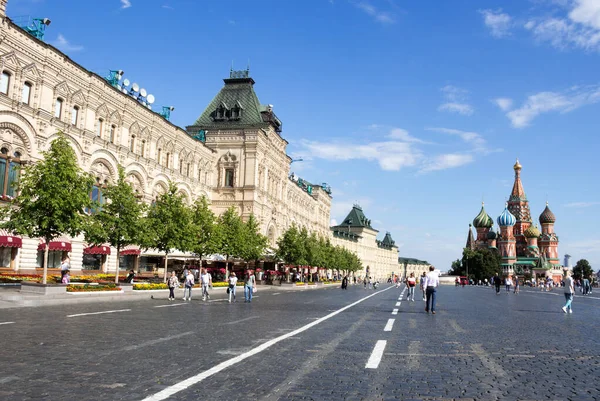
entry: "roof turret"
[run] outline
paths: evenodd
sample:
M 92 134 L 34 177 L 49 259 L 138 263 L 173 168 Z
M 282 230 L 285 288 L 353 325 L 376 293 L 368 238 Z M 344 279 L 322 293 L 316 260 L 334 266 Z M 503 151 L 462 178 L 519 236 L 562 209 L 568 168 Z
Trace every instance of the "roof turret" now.
M 487 239 L 490 240 L 496 240 L 498 236 L 496 232 L 494 231 L 493 226 L 488 233 L 487 235 Z
M 539 217 L 539 220 L 540 224 L 555 223 L 556 219 L 556 218 L 552 211 L 549 209 L 548 202 L 546 202 L 546 206 L 544 210 Z
M 505 208 L 501 215 L 498 217 L 497 222 L 500 227 L 503 227 L 514 226 L 516 222 L 516 218 L 515 217 L 508 209 L 508 205 L 506 204 Z
M 537 227 L 537 226 L 532 225 L 527 228 L 524 233 L 525 237 L 530 238 L 536 238 L 540 237 L 541 233 Z
M 484 208 L 484 204 L 482 201 L 482 206 L 481 210 L 478 215 L 477 215 L 473 221 L 473 226 L 477 228 L 489 228 L 493 226 L 493 219 L 486 212 Z

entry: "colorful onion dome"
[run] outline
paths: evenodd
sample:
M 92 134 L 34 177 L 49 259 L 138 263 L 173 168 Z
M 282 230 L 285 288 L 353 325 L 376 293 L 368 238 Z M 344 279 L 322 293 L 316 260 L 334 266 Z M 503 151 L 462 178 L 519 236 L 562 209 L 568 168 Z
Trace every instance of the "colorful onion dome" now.
M 497 222 L 500 227 L 514 226 L 516 222 L 516 218 L 515 217 L 508 209 L 508 204 L 506 204 L 504 210 L 500 216 L 498 217 Z
M 539 238 L 541 234 L 541 233 L 537 227 L 537 226 L 532 225 L 527 228 L 524 233 L 525 237 L 530 238 Z
M 544 210 L 540 216 L 539 215 L 539 220 L 540 224 L 551 223 L 555 223 L 556 219 L 556 218 L 552 211 L 549 209 L 548 202 L 546 202 L 546 206 Z
M 473 226 L 477 228 L 489 228 L 493 226 L 493 219 L 485 212 L 483 201 L 481 210 L 478 215 L 477 215 L 473 221 Z
M 496 240 L 498 236 L 496 232 L 493 230 L 493 226 L 488 233 L 487 235 L 487 239 L 490 240 Z
M 521 170 L 522 168 L 521 164 L 519 162 L 518 157 L 514 166 L 513 165 L 514 170 Z

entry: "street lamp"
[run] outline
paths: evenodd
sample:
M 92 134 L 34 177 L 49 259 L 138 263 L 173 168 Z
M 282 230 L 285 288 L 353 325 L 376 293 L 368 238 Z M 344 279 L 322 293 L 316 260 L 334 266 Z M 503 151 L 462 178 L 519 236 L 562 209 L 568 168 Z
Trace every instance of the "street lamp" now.
M 466 272 L 467 280 L 467 284 L 470 284 L 468 272 L 469 265 L 469 261 L 468 254 L 466 260 L 467 258 Z

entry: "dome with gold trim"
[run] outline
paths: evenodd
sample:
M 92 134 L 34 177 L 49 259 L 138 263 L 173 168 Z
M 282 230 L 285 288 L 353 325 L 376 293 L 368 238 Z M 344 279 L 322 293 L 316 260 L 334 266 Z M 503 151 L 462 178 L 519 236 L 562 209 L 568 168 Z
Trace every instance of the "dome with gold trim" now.
M 556 219 L 556 218 L 552 211 L 549 209 L 548 202 L 546 202 L 546 207 L 539 217 L 539 220 L 540 224 L 553 223 L 555 223 Z
M 541 234 L 541 233 L 537 227 L 537 226 L 532 225 L 527 228 L 524 233 L 525 237 L 530 238 L 539 238 Z
M 515 165 L 513 167 L 514 170 L 520 170 L 522 169 L 522 165 L 520 163 L 518 159 L 517 158 Z
M 482 207 L 480 212 L 475 218 L 473 221 L 473 226 L 477 228 L 491 228 L 493 225 L 493 219 L 486 212 L 484 208 L 484 204 L 482 202 Z

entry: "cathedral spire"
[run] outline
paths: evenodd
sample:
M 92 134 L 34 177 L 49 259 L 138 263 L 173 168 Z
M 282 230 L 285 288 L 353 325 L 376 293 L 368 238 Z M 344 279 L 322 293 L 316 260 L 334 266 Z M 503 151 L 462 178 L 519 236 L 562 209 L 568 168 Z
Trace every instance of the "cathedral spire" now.
M 466 244 L 466 248 L 473 250 L 475 249 L 475 239 L 472 230 L 472 226 L 473 225 L 469 224 L 469 231 L 467 240 Z
M 527 199 L 523 187 L 520 176 L 520 174 L 522 167 L 517 158 L 515 165 L 513 167 L 515 171 L 515 179 L 513 187 L 510 198 L 511 201 L 524 201 Z

